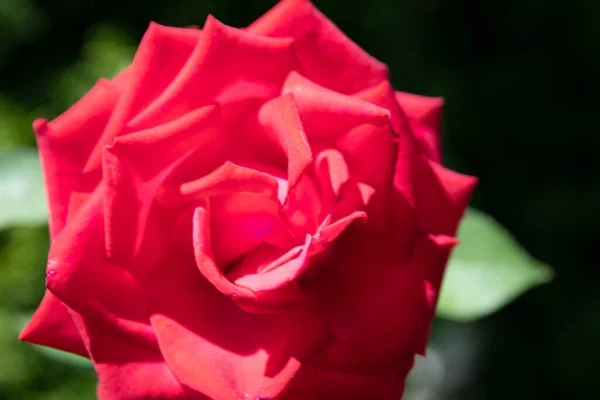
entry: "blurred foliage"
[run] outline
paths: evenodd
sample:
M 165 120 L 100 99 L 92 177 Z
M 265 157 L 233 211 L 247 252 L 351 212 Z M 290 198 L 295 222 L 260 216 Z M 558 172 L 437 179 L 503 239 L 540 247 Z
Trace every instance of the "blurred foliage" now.
M 508 232 L 490 217 L 471 207 L 465 214 L 458 232 L 459 245 L 453 250 L 444 280 L 437 307 L 437 316 L 450 319 L 465 321 L 473 320 L 497 311 L 532 287 L 549 282 L 552 278 L 552 270 L 531 257 L 512 237 Z
M 314 0 L 317 6 L 361 46 L 390 66 L 392 83 L 400 90 L 446 97 L 444 132 L 445 160 L 452 168 L 481 178 L 473 205 L 495 216 L 534 257 L 556 267 L 556 280 L 531 292 L 498 313 L 474 323 L 462 324 L 440 320 L 435 323 L 428 359 L 420 360 L 411 378 L 406 398 L 412 400 L 515 400 L 553 397 L 583 400 L 597 398 L 596 368 L 600 353 L 600 325 L 596 233 L 600 220 L 600 166 L 596 161 L 600 143 L 596 121 L 600 83 L 600 3 L 596 0 L 506 0 L 502 1 L 454 0 Z M 178 26 L 201 25 L 209 12 L 230 25 L 245 26 L 271 6 L 275 0 L 102 0 L 0 0 L 0 151 L 35 146 L 30 123 L 37 117 L 54 118 L 88 90 L 100 76 L 110 77 L 130 59 L 149 21 Z M 37 347 L 15 341 L 23 322 L 41 300 L 48 240 L 46 227 L 15 226 L 0 231 L 0 399 L 94 399 L 95 375 L 71 362 L 60 363 Z M 6 172 L 4 152 L 0 174 Z
M 45 197 L 43 189 L 43 181 L 37 152 L 32 149 L 18 149 L 20 150 L 0 151 L 0 229 L 16 224 L 23 225 L 35 223 L 47 223 L 47 214 Z

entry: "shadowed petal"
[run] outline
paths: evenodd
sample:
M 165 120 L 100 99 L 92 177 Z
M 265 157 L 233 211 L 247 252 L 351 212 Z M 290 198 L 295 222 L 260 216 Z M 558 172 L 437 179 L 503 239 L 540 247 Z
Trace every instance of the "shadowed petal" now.
M 111 335 L 111 327 L 102 321 L 90 316 L 84 317 L 72 310 L 70 314 L 86 344 L 98 376 L 97 396 L 99 400 L 147 400 L 151 399 L 196 400 L 210 400 L 200 394 L 184 386 L 175 378 L 158 350 L 146 347 L 131 339 Z

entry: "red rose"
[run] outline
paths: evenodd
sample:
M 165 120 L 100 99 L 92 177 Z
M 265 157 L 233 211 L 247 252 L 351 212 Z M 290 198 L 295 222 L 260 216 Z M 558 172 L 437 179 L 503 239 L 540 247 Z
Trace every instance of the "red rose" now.
M 77 104 L 52 122 L 34 122 L 48 191 L 52 242 L 49 255 L 46 296 L 21 337 L 27 341 L 90 357 L 99 376 L 99 399 L 399 399 L 415 354 L 423 354 L 446 261 L 455 240 L 453 236 L 476 179 L 449 171 L 441 165 L 439 131 L 441 100 L 394 91 L 388 82 L 387 67 L 361 50 L 306 0 L 285 0 L 246 29 L 234 29 L 209 16 L 202 30 L 174 28 L 151 24 L 131 65 L 113 80 L 101 80 Z

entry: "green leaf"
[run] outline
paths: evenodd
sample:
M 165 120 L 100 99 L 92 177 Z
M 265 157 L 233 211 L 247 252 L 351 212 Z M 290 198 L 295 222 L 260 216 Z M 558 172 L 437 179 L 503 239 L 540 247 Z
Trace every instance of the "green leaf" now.
M 552 269 L 531 257 L 517 242 L 507 230 L 489 216 L 475 209 L 469 209 L 462 222 L 458 234 L 461 243 L 454 249 L 445 276 L 438 304 L 437 315 L 444 318 L 465 321 L 477 319 L 497 311 L 531 288 L 549 282 L 553 276 Z
M 11 226 L 25 224 L 29 225 L 47 223 L 48 216 L 43 182 L 38 155 L 35 149 L 20 149 L 0 152 L 0 229 Z
M 42 354 L 47 357 L 54 361 L 76 368 L 85 370 L 90 372 L 94 372 L 94 368 L 90 360 L 84 357 L 74 354 L 67 352 L 44 346 L 38 345 L 31 345 Z

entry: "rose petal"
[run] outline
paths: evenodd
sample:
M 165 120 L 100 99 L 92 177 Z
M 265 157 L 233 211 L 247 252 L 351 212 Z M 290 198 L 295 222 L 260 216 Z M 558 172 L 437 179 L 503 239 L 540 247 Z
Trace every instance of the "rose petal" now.
M 284 210 L 291 229 L 298 241 L 302 240 L 306 234 L 314 234 L 319 224 L 320 204 L 318 189 L 312 177 L 307 169 L 312 163 L 313 159 L 312 152 L 305 134 L 293 94 L 287 94 L 270 101 L 261 107 L 259 114 L 259 121 L 263 127 L 268 137 L 279 142 L 280 148 L 285 152 L 288 162 L 288 192 L 284 206 Z
M 373 232 L 358 226 L 352 226 L 336 242 L 338 251 L 334 252 L 327 269 L 323 270 L 316 284 L 324 304 L 335 338 L 329 346 L 313 359 L 314 365 L 344 373 L 384 376 L 395 372 L 404 372 L 396 377 L 400 384 L 408 371 L 404 367 L 403 361 L 412 359 L 415 353 L 422 352 L 433 314 L 430 299 L 432 290 L 437 292 L 446 260 L 452 246 L 457 241 L 422 234 L 417 237 L 415 249 L 399 248 L 393 238 L 388 235 Z M 404 265 L 402 252 L 410 252 L 409 262 Z
M 112 83 L 116 85 L 121 93 L 125 90 L 131 78 L 131 73 L 132 71 L 131 64 L 130 64 L 122 70 L 112 79 L 111 80 Z
M 297 244 L 280 217 L 281 207 L 274 194 L 270 197 L 256 195 L 248 193 L 238 193 L 211 199 L 210 204 L 211 236 L 211 244 L 212 252 L 219 266 L 224 267 L 231 262 L 257 246 L 262 242 L 269 243 L 282 248 L 288 248 Z
M 364 219 L 368 218 L 366 212 L 362 211 L 354 211 L 340 218 L 336 218 L 334 222 L 327 225 L 320 230 L 317 236 L 317 238 L 321 246 L 331 243 L 352 223 L 357 220 Z
M 255 293 L 265 291 L 277 290 L 295 281 L 302 273 L 308 265 L 309 259 L 308 253 L 310 248 L 311 238 L 308 234 L 304 245 L 293 249 L 289 252 L 294 255 L 284 262 L 278 265 L 265 268 L 263 271 L 253 274 L 245 274 L 235 279 L 234 284 L 242 286 L 251 290 Z
M 30 321 L 20 334 L 19 339 L 31 343 L 50 347 L 80 355 L 88 358 L 88 354 L 76 328 L 64 304 L 54 296 L 51 292 L 47 290 L 41 302 Z
M 33 125 L 35 131 L 44 175 L 50 213 L 50 230 L 52 238 L 61 231 L 65 223 L 68 211 L 67 207 L 71 192 L 84 189 L 91 192 L 100 178 L 99 176 L 83 175 L 82 172 L 86 159 L 105 127 L 119 96 L 119 89 L 108 80 L 100 79 L 89 92 L 66 112 L 51 122 L 40 119 L 36 120 Z
M 208 105 L 190 112 L 171 122 L 148 129 L 134 132 L 117 138 L 110 148 L 112 152 L 118 152 L 126 157 L 139 176 L 146 181 L 150 180 L 195 149 L 223 143 L 220 139 L 222 126 L 222 119 L 219 108 L 215 105 Z M 152 163 L 147 162 L 150 157 Z
M 303 77 L 294 70 L 288 76 L 282 88 L 282 94 L 292 93 L 296 101 L 304 129 L 309 139 L 331 139 L 344 132 L 359 125 L 368 124 L 382 127 L 390 124 L 390 112 L 386 109 L 352 96 L 342 94 L 318 85 Z
M 387 78 L 388 73 L 387 66 L 369 55 L 346 36 L 328 19 L 307 0 L 283 0 L 246 29 L 255 34 L 277 37 L 291 37 L 295 39 L 294 48 L 306 77 L 320 85 L 342 93 L 352 93 L 370 86 Z
M 290 385 L 291 389 L 283 395 L 282 400 L 300 400 L 304 399 L 319 400 L 374 399 L 388 399 L 393 400 L 401 398 L 404 390 L 404 377 L 412 366 L 413 362 L 412 358 L 400 361 L 397 371 L 388 371 L 384 374 L 378 375 L 349 373 L 328 369 L 313 365 L 310 361 L 304 365 Z
M 321 221 L 319 217 L 323 214 L 321 200 L 319 191 L 312 174 L 306 172 L 288 191 L 285 203 L 283 205 L 283 210 L 288 227 L 290 231 L 299 243 L 307 235 L 315 234 Z
M 184 183 L 180 185 L 170 185 L 161 187 L 157 196 L 162 203 L 173 207 L 215 196 L 219 196 L 238 192 L 245 193 L 252 193 L 269 197 L 274 197 L 278 191 L 278 184 L 276 178 L 269 175 L 250 168 L 246 168 L 228 161 L 209 174 L 193 181 Z
M 157 399 L 197 400 L 208 399 L 196 392 L 181 385 L 173 375 L 158 349 L 152 349 L 144 346 L 135 340 L 112 335 L 110 326 L 101 320 L 88 316 L 84 317 L 75 312 L 70 312 L 71 316 L 84 340 L 89 352 L 99 379 L 97 394 L 99 400 L 136 400 Z
M 210 224 L 206 209 L 199 207 L 194 211 L 193 232 L 193 240 L 194 254 L 197 267 L 204 277 L 226 296 L 230 296 L 240 307 L 249 312 L 272 313 L 287 309 L 304 300 L 305 296 L 295 287 L 287 287 L 283 290 L 270 292 L 258 293 L 247 287 L 235 283 L 241 272 L 248 268 L 249 263 L 234 264 L 228 271 L 224 271 L 224 265 L 216 263 L 212 248 L 223 251 L 213 244 L 214 236 L 219 240 L 223 240 L 222 235 L 214 232 L 215 224 Z M 260 242 L 245 239 L 239 243 L 231 242 L 229 245 L 234 247 L 229 251 L 249 250 L 256 247 L 254 251 L 258 251 Z M 292 257 L 282 256 L 278 259 L 290 260 L 298 255 L 295 248 L 287 253 Z M 228 255 L 224 251 L 223 256 Z
M 352 96 L 386 109 L 390 112 L 390 120 L 394 133 L 398 135 L 410 128 L 408 116 L 405 114 L 405 110 L 401 108 L 397 99 L 397 92 L 395 92 L 389 81 L 385 80 L 375 85 L 353 94 Z
M 156 346 L 155 338 L 150 326 L 144 297 L 140 285 L 128 271 L 106 260 L 103 242 L 102 191 L 98 190 L 88 203 L 54 240 L 50 248 L 46 284 L 49 290 L 69 308 L 81 314 L 100 319 L 112 328 L 112 334 L 125 336 L 151 348 Z
M 441 162 L 441 145 L 440 134 L 441 116 L 442 108 L 444 103 L 443 98 L 437 97 L 428 97 L 402 92 L 396 92 L 396 97 L 397 101 L 409 119 L 412 128 L 420 146 L 420 150 L 430 158 L 437 162 Z
M 103 182 L 106 186 L 106 197 L 104 205 L 104 212 L 107 254 L 114 262 L 124 265 L 136 274 L 146 272 L 165 249 L 167 240 L 164 233 L 168 230 L 172 215 L 164 210 L 159 210 L 154 198 L 160 184 L 172 171 L 174 166 L 180 165 L 198 149 L 205 151 L 214 150 L 210 157 L 203 156 L 204 163 L 221 158 L 226 146 L 226 136 L 220 134 L 220 118 L 217 107 L 207 106 L 192 112 L 170 123 L 146 130 L 119 137 L 113 146 L 104 150 L 103 170 L 104 174 Z
M 157 334 L 162 352 L 169 366 L 177 378 L 183 383 L 213 399 L 222 400 L 256 398 L 277 398 L 305 359 L 327 338 L 319 310 L 304 308 L 283 314 L 264 314 L 246 313 L 228 298 L 216 290 L 198 273 L 191 260 L 181 260 L 173 256 L 163 270 L 156 273 L 147 289 L 152 301 L 152 324 Z
M 387 80 L 354 95 L 359 98 L 385 108 L 390 111 L 392 127 L 381 128 L 370 125 L 363 125 L 349 131 L 338 140 L 337 144 L 343 153 L 351 171 L 351 175 L 356 181 L 366 184 L 375 190 L 373 197 L 370 201 L 367 210 L 369 217 L 367 226 L 379 230 L 390 230 L 390 224 L 390 183 L 394 174 L 394 164 L 398 154 L 398 143 L 394 139 L 395 134 L 403 136 L 400 140 L 406 141 L 404 137 L 410 130 L 407 119 L 402 112 L 395 99 L 395 93 Z M 405 151 L 403 142 L 401 152 Z M 405 168 L 402 172 L 406 174 Z
M 415 147 L 415 139 L 410 128 L 400 134 L 398 139 L 396 160 L 393 174 L 392 185 L 389 195 L 389 204 L 391 228 L 402 226 L 402 229 L 393 229 L 398 245 L 406 245 L 411 241 L 417 228 L 416 199 L 416 173 L 418 153 Z
M 101 167 L 102 151 L 105 145 L 110 145 L 116 137 L 127 132 L 125 126 L 129 119 L 142 109 L 161 93 L 175 77 L 189 57 L 200 36 L 200 31 L 193 29 L 176 28 L 163 26 L 155 23 L 151 23 L 142 40 L 137 51 L 132 64 L 128 69 L 125 89 L 101 137 L 97 142 L 85 166 L 85 171 L 91 171 Z
M 327 214 L 331 213 L 339 198 L 343 186 L 350 178 L 350 172 L 342 154 L 338 151 L 334 149 L 326 149 L 318 154 L 315 161 L 314 170 L 321 194 L 321 215 L 319 219 L 323 220 Z
M 288 183 L 290 187 L 294 186 L 308 165 L 312 164 L 312 153 L 301 122 L 298 109 L 295 100 L 291 94 L 287 94 L 269 101 L 261 107 L 259 114 L 259 120 L 266 133 L 276 140 L 287 156 L 288 164 Z
M 177 76 L 165 91 L 154 101 L 133 119 L 129 122 L 130 126 L 138 129 L 150 125 L 167 122 L 190 110 L 210 103 L 232 84 L 236 84 L 241 78 L 246 84 L 251 83 L 256 84 L 262 97 L 265 88 L 269 88 L 274 95 L 283 81 L 287 72 L 297 66 L 291 47 L 290 38 L 278 39 L 255 35 L 224 25 L 211 16 L 208 16 L 201 37 L 192 54 Z
M 477 178 L 455 172 L 445 168 L 436 162 L 421 155 L 415 160 L 414 179 L 415 196 L 417 217 L 417 223 L 420 229 L 425 232 L 443 234 L 453 236 L 455 232 L 477 182 Z

